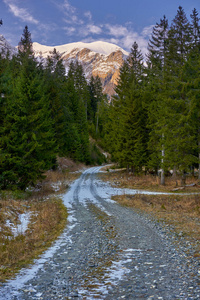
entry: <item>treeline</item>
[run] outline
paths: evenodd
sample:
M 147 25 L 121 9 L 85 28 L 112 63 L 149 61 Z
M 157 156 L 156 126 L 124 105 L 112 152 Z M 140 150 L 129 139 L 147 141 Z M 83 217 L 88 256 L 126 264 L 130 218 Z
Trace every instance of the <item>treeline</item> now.
M 105 125 L 105 145 L 112 155 L 113 159 L 119 162 L 123 166 L 127 166 L 137 173 L 149 170 L 156 172 L 161 169 L 162 184 L 164 184 L 164 174 L 170 170 L 181 173 L 184 181 L 186 172 L 192 172 L 196 166 L 199 170 L 200 152 L 200 29 L 198 13 L 196 9 L 192 10 L 190 22 L 181 6 L 179 7 L 176 15 L 170 24 L 165 16 L 154 26 L 148 45 L 148 53 L 144 64 L 144 58 L 135 41 L 129 56 L 120 70 L 120 76 L 115 96 L 112 101 L 109 111 L 108 121 Z
M 34 56 L 32 47 L 31 35 L 26 25 L 19 46 L 18 55 L 14 56 L 10 59 L 10 55 L 2 52 L 0 56 L 0 189 L 18 188 L 23 189 L 30 185 L 34 185 L 38 179 L 42 178 L 45 171 L 56 167 L 56 157 L 70 157 L 75 160 L 88 164 L 97 162 L 100 163 L 103 159 L 98 149 L 89 142 L 89 130 L 94 135 L 98 132 L 101 124 L 98 116 L 100 107 L 105 105 L 106 99 L 102 92 L 101 80 L 97 77 L 92 77 L 89 83 L 87 82 L 81 65 L 77 63 L 71 63 L 67 77 L 65 68 L 59 54 L 55 49 L 45 62 L 40 62 Z

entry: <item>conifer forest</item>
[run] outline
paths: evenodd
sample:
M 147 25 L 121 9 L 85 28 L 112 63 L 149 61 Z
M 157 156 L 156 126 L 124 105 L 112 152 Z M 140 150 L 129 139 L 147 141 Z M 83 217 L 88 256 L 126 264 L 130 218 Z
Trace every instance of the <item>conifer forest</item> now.
M 200 172 L 200 28 L 198 12 L 194 9 L 188 19 L 183 8 L 179 7 L 171 25 L 165 16 L 155 25 L 148 43 L 147 56 L 143 55 L 135 41 L 121 69 L 114 96 L 110 99 L 103 93 L 102 85 L 98 76 L 87 81 L 81 64 L 72 62 L 67 74 L 59 54 L 54 50 L 49 58 L 44 62 L 35 58 L 32 49 L 31 33 L 26 25 L 19 43 L 18 54 L 10 57 L 9 53 L 1 53 L 0 58 L 0 189 L 18 188 L 24 190 L 28 186 L 33 185 L 42 178 L 45 171 L 56 167 L 56 156 L 67 157 L 88 164 L 102 164 L 105 160 L 95 145 L 90 142 L 91 136 L 103 149 L 111 154 L 112 160 L 129 169 L 134 173 L 149 172 L 161 172 L 161 183 L 164 184 L 164 176 L 171 170 L 182 175 L 183 180 L 188 172 Z

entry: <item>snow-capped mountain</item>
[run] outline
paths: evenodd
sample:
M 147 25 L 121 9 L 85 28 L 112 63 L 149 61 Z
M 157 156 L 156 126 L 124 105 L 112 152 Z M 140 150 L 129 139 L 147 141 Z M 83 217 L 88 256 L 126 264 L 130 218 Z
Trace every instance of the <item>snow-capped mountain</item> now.
M 10 56 L 11 56 L 16 54 L 17 53 L 17 49 L 9 44 L 9 42 L 5 39 L 3 35 L 0 34 L 0 53 L 2 53 L 4 55 L 8 54 L 7 53 L 8 51 Z
M 114 95 L 114 88 L 117 83 L 117 80 L 119 76 L 119 70 L 125 59 L 129 53 L 124 50 L 118 46 L 107 42 L 97 41 L 98 42 L 86 43 L 81 42 L 68 44 L 57 46 L 47 46 L 34 42 L 33 45 L 33 50 L 36 57 L 43 57 L 44 59 L 51 55 L 51 53 L 55 48 L 60 54 L 64 62 L 67 71 L 71 61 L 78 61 L 82 64 L 87 80 L 92 76 L 90 75 L 97 76 L 97 75 L 101 78 L 105 93 L 109 95 Z M 10 56 L 17 54 L 17 47 L 11 46 L 7 40 L 0 34 L 0 51 L 4 56 L 9 51 Z
M 89 79 L 91 75 L 100 77 L 104 88 L 104 92 L 110 95 L 114 94 L 114 88 L 117 82 L 119 74 L 119 69 L 123 63 L 124 59 L 129 53 L 118 46 L 107 42 L 97 41 L 98 42 L 86 43 L 80 42 L 76 43 L 72 43 L 53 47 L 42 45 L 38 43 L 33 43 L 33 48 L 35 55 L 46 58 L 55 48 L 60 54 L 64 62 L 66 69 L 68 69 L 70 62 L 78 60 L 83 66 L 86 77 Z

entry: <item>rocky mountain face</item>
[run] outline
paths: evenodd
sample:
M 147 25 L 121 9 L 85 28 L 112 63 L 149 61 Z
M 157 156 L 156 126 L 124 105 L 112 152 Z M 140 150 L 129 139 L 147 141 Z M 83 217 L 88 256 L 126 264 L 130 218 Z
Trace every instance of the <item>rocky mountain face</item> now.
M 64 62 L 67 71 L 69 66 L 72 61 L 77 61 L 82 64 L 86 78 L 89 80 L 91 76 L 99 76 L 102 82 L 104 93 L 110 96 L 114 94 L 114 89 L 118 79 L 119 75 L 119 70 L 122 65 L 124 60 L 128 55 L 129 53 L 125 51 L 121 48 L 116 45 L 105 42 L 99 41 L 97 42 L 89 43 L 85 43 L 81 42 L 52 47 L 42 45 L 38 43 L 33 43 L 33 50 L 36 57 L 47 58 L 55 48 L 60 54 Z M 10 56 L 17 54 L 17 48 L 10 45 L 6 39 L 0 34 L 0 52 L 5 56 L 8 51 Z
M 67 70 L 71 61 L 77 61 L 82 64 L 87 80 L 92 76 L 96 76 L 98 75 L 101 79 L 104 90 L 104 92 L 110 96 L 114 94 L 114 88 L 117 83 L 117 80 L 119 76 L 119 70 L 124 60 L 128 53 L 121 48 L 115 45 L 109 43 L 101 42 L 97 42 L 93 43 L 77 43 L 62 45 L 64 46 L 50 47 L 44 46 L 37 43 L 33 43 L 33 49 L 36 56 L 47 57 L 54 48 L 60 53 L 65 65 Z
M 6 54 L 9 53 L 10 57 L 16 54 L 17 53 L 17 49 L 9 44 L 9 42 L 5 39 L 3 35 L 0 34 L 0 53 L 4 56 L 8 55 Z

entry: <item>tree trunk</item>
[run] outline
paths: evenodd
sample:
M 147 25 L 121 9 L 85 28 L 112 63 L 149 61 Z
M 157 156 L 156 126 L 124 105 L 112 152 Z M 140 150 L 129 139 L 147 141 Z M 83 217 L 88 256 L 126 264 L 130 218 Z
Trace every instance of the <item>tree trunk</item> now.
M 182 175 L 181 182 L 181 186 L 185 186 L 186 184 L 186 172 L 184 171 Z
M 161 171 L 161 185 L 165 185 L 165 176 L 163 168 Z
M 162 157 L 161 161 L 162 165 L 161 174 L 161 185 L 165 185 L 165 175 L 163 166 L 165 153 L 164 149 L 164 145 L 162 145 Z M 162 138 L 164 139 L 164 134 L 162 134 Z
M 173 175 L 172 176 L 173 180 L 177 181 L 176 182 L 176 188 L 178 185 L 177 177 L 176 166 L 174 166 L 173 171 Z
M 133 174 L 134 176 L 135 174 L 135 170 L 134 166 L 131 166 L 131 171 Z
M 198 176 L 199 181 L 200 179 L 200 139 L 198 143 L 199 149 L 199 163 Z

